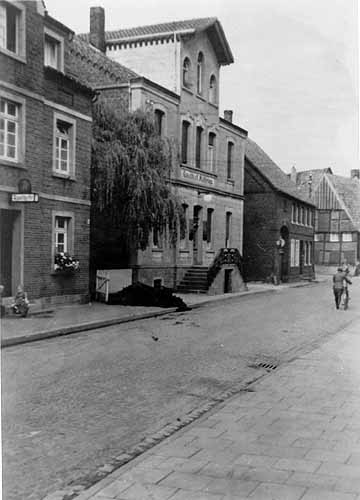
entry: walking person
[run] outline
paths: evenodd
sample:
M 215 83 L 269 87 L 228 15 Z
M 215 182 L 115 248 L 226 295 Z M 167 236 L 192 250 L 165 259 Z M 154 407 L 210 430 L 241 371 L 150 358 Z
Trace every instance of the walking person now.
M 344 291 L 345 286 L 343 285 L 346 283 L 351 284 L 351 280 L 347 277 L 347 273 L 344 273 L 342 268 L 340 266 L 337 271 L 333 276 L 333 291 L 335 300 L 336 308 L 337 309 L 339 309 L 341 300 L 341 297 Z

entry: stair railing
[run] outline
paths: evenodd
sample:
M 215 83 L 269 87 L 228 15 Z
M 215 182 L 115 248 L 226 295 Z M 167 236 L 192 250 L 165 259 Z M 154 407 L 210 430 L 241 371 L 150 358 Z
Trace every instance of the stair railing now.
M 210 286 L 221 269 L 225 265 L 236 265 L 242 277 L 243 277 L 243 259 L 238 249 L 236 248 L 221 248 L 215 258 L 208 270 L 208 286 Z

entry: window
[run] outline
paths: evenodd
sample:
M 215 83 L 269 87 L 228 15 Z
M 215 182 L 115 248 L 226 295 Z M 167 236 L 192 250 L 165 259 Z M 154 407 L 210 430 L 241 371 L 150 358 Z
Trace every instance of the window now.
M 308 241 L 309 242 L 305 242 L 305 265 L 311 265 L 312 263 L 312 242 Z
M 305 225 L 305 211 L 304 207 L 301 207 L 301 224 L 304 225 Z
M 203 90 L 202 79 L 203 81 L 203 62 L 204 58 L 202 52 L 200 52 L 198 56 L 197 65 L 197 92 L 198 94 L 202 94 Z
M 154 226 L 152 233 L 153 241 L 153 245 L 152 243 L 153 248 L 157 249 L 161 249 L 162 247 L 162 239 L 161 234 L 158 227 L 156 226 Z
M 217 94 L 216 77 L 213 75 L 212 74 L 210 78 L 209 89 L 209 100 L 212 104 L 216 104 L 217 100 Z
M 201 164 L 202 158 L 201 159 L 202 147 L 202 141 L 203 129 L 201 126 L 197 126 L 196 131 L 196 149 L 195 154 L 196 152 L 195 164 L 196 168 L 200 169 L 201 168 Z
M 188 216 L 188 205 L 184 204 L 182 204 L 184 223 L 180 230 L 180 249 L 184 250 L 187 246 L 187 236 Z
M 292 207 L 291 218 L 291 222 L 295 222 L 295 216 L 296 206 L 293 202 Z
M 291 238 L 290 245 L 290 266 L 293 267 L 297 267 L 299 266 L 300 258 L 300 240 L 292 239 Z
M 346 232 L 348 233 L 342 233 L 342 241 L 345 242 L 351 242 L 352 240 L 352 233 L 350 232 Z
M 15 6 L 9 2 L 2 2 L 0 6 L 0 48 L 10 53 L 23 56 L 25 55 L 24 44 L 24 35 L 25 31 L 24 20 L 25 19 L 23 7 L 19 6 Z
M 209 248 L 211 247 L 212 233 L 212 223 L 213 209 L 209 208 L 208 210 L 207 208 L 207 217 L 205 221 L 204 219 L 203 230 L 203 241 L 207 242 L 207 247 Z
M 57 216 L 55 218 L 55 252 L 58 253 L 65 252 L 69 252 L 69 240 L 68 236 L 69 230 L 69 218 Z
M 11 100 L 1 97 L 0 98 L 0 158 L 6 160 L 15 162 L 19 161 L 20 151 L 20 119 L 21 105 Z
M 190 73 L 191 65 L 190 60 L 187 56 L 184 60 L 183 65 L 183 85 L 188 88 L 191 86 L 190 77 Z
M 208 152 L 208 163 L 209 169 L 212 173 L 213 172 L 215 171 L 215 146 L 216 136 L 213 132 L 209 133 Z
M 231 244 L 231 229 L 232 217 L 232 213 L 230 212 L 226 212 L 226 218 L 225 237 L 225 248 L 229 248 Z
M 154 115 L 155 113 L 155 129 L 158 135 L 161 136 L 163 135 L 164 122 L 164 118 L 165 114 L 162 110 L 156 109 Z
M 330 242 L 339 242 L 339 234 L 337 233 L 330 233 Z
M 316 242 L 321 241 L 320 235 L 319 233 L 315 233 L 314 236 L 314 241 Z
M 296 222 L 299 224 L 301 224 L 301 211 L 300 206 L 297 206 L 297 218 Z
M 74 175 L 75 157 L 75 121 L 65 116 L 55 115 L 54 134 L 54 154 L 53 169 L 56 174 L 64 175 L 67 176 Z
M 52 241 L 53 242 L 52 249 L 52 263 L 54 267 L 54 259 L 56 254 L 61 252 L 68 253 L 73 257 L 74 245 L 74 218 L 72 212 L 53 212 L 52 217 L 53 228 Z
M 227 178 L 230 179 L 232 178 L 233 162 L 233 153 L 234 145 L 232 142 L 228 142 L 227 149 Z
M 309 226 L 311 225 L 311 212 L 309 208 L 306 208 L 306 225 Z
M 190 123 L 186 121 L 182 121 L 182 140 L 181 157 L 181 161 L 184 165 L 188 163 L 188 158 L 189 138 L 189 131 Z
M 45 28 L 44 41 L 44 64 L 63 72 L 63 39 L 55 33 Z

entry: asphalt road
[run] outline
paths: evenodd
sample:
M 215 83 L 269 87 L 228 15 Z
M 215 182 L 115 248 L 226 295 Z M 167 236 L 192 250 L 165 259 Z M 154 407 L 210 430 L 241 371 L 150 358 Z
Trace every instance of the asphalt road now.
M 160 318 L 129 323 L 94 331 L 5 349 L 2 353 L 3 498 L 7 500 L 40 500 L 47 494 L 83 477 L 170 422 L 183 417 L 189 412 L 250 374 L 257 376 L 256 369 L 248 365 L 261 361 L 281 363 L 338 331 L 360 314 L 360 280 L 354 279 L 350 309 L 346 311 L 335 311 L 330 284 L 326 283 L 271 294 L 242 297 L 225 303 L 219 303 L 189 312 L 173 314 Z

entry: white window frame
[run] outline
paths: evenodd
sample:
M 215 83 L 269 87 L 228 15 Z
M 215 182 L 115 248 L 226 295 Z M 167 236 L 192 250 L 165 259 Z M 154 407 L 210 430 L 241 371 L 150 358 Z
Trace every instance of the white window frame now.
M 329 233 L 329 241 L 332 242 L 339 242 L 340 240 L 339 233 Z
M 76 120 L 66 115 L 55 112 L 54 114 L 53 129 L 53 175 L 68 178 L 75 178 L 76 145 Z M 60 121 L 67 123 L 70 127 L 69 142 L 69 150 L 68 167 L 66 171 L 57 168 L 57 156 L 56 152 L 57 148 L 57 139 L 60 138 L 66 139 L 57 131 L 57 122 Z
M 11 1 L 13 2 L 4 1 L 0 6 L 0 52 L 2 52 L 9 56 L 24 62 L 26 61 L 25 32 L 25 11 L 26 7 L 19 1 Z M 10 50 L 6 46 L 7 35 L 6 31 L 7 27 L 7 6 L 10 6 L 18 11 L 16 19 L 16 38 L 15 42 L 16 44 L 15 51 Z
M 342 241 L 345 242 L 351 242 L 353 241 L 352 232 L 345 232 L 343 233 L 342 234 Z
M 300 258 L 300 240 L 295 239 L 291 239 L 290 244 L 290 266 L 293 267 L 297 267 L 299 266 Z
M 52 268 L 54 271 L 55 261 L 54 263 L 56 253 L 58 253 L 56 245 L 57 241 L 56 236 L 60 231 L 57 231 L 56 222 L 58 218 L 63 218 L 67 220 L 66 245 L 67 247 L 65 251 L 66 252 L 73 257 L 74 255 L 74 242 L 75 226 L 75 222 L 74 213 L 69 211 L 52 211 L 52 245 L 51 256 Z
M 5 163 L 16 166 L 18 164 L 24 162 L 25 140 L 25 99 L 19 97 L 4 91 L 0 90 L 0 98 L 6 101 L 12 101 L 17 107 L 17 116 L 9 115 L 0 111 L 0 117 L 5 120 L 5 127 L 7 130 L 7 125 L 9 121 L 14 121 L 16 125 L 15 141 L 16 149 L 15 156 L 14 158 L 6 156 L 6 147 L 7 143 L 6 138 L 6 132 L 4 139 L 4 154 L 0 156 L 0 160 Z
M 64 38 L 59 35 L 55 32 L 44 26 L 44 65 L 51 67 L 59 71 L 64 72 Z M 47 45 L 47 38 L 54 42 L 58 45 L 57 55 L 57 59 L 56 64 L 51 64 L 51 62 L 47 61 L 47 51 L 46 47 Z

